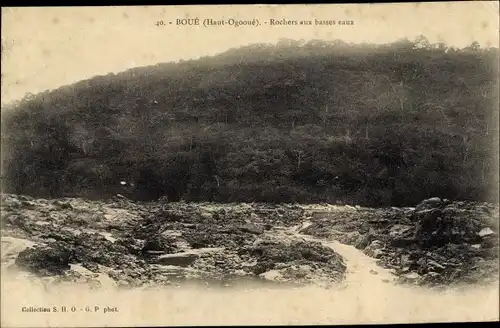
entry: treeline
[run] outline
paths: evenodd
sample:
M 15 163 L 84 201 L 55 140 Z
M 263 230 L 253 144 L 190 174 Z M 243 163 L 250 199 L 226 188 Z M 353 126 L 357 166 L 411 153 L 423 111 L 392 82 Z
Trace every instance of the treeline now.
M 278 44 L 258 44 L 231 50 L 217 56 L 132 69 L 119 74 L 108 74 L 35 95 L 29 95 L 2 111 L 3 191 L 45 197 L 75 196 L 101 198 L 121 193 L 137 199 L 150 200 L 165 196 L 170 200 L 236 202 L 340 202 L 376 206 L 416 204 L 425 197 L 436 196 L 454 199 L 493 200 L 498 183 L 496 149 L 498 142 L 498 48 L 481 49 L 476 42 L 463 49 L 450 48 L 445 44 L 431 44 L 422 36 L 413 41 L 404 40 L 384 45 L 355 45 L 342 42 L 281 40 Z M 121 180 L 135 183 L 133 187 L 123 188 Z

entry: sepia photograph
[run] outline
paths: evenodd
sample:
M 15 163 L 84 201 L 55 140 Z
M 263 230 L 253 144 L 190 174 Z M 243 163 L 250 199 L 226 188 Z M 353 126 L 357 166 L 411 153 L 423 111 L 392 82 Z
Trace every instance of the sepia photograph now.
M 313 325 L 476 322 L 499 321 L 499 4 L 495 1 L 331 4 L 14 7 L 2 7 L 1 52 L 1 327 L 100 327 L 256 325 Z

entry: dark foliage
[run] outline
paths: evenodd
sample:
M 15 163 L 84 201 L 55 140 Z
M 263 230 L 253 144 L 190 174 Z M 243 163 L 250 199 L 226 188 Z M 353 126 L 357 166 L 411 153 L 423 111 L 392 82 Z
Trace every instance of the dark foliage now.
M 387 45 L 352 45 L 341 42 L 283 40 L 276 45 L 259 44 L 231 50 L 217 56 L 132 69 L 116 75 L 99 76 L 51 91 L 26 97 L 3 111 L 2 127 L 4 187 L 9 192 L 47 197 L 74 196 L 97 198 L 112 196 L 119 193 L 141 200 L 152 200 L 164 196 L 171 200 L 238 202 L 242 201 L 291 202 L 345 202 L 376 206 L 413 204 L 431 196 L 456 199 L 493 200 L 492 190 L 498 186 L 496 148 L 498 141 L 498 48 L 480 49 L 476 43 L 462 50 L 430 44 L 423 37 L 413 41 L 403 40 Z M 125 187 L 119 184 L 121 180 L 129 182 Z

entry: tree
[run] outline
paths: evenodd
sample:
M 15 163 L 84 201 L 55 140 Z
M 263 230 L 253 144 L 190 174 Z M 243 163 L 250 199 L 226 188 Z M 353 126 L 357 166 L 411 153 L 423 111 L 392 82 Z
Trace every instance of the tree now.
M 375 205 L 400 204 L 411 205 L 434 192 L 449 198 L 488 199 L 482 196 L 495 178 L 491 148 L 498 143 L 497 119 L 498 48 L 481 48 L 476 42 L 463 49 L 448 47 L 443 43 L 431 44 L 423 35 L 412 41 L 405 39 L 383 45 L 368 44 L 354 45 L 338 40 L 330 42 L 315 40 L 308 42 L 284 40 L 278 44 L 260 44 L 236 48 L 212 57 L 132 69 L 125 72 L 96 77 L 35 95 L 31 95 L 2 109 L 2 161 L 11 191 L 46 197 L 68 194 L 107 197 L 116 193 L 115 183 L 124 177 L 138 183 L 132 193 L 136 198 L 149 200 L 164 196 L 170 200 L 257 201 L 344 201 Z

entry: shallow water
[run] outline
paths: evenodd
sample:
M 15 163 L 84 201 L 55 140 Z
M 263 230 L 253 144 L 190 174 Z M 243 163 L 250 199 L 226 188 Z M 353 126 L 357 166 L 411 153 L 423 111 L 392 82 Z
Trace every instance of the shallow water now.
M 499 285 L 458 290 L 437 291 L 420 288 L 403 287 L 390 283 L 392 276 L 390 272 L 377 266 L 373 260 L 352 246 L 323 241 L 323 244 L 331 247 L 344 256 L 348 270 L 345 282 L 336 288 L 304 287 L 300 288 L 286 287 L 277 288 L 255 282 L 224 288 L 208 288 L 193 284 L 180 287 L 158 287 L 143 289 L 118 289 L 111 284 L 103 284 L 104 288 L 92 290 L 83 285 L 57 285 L 47 289 L 39 282 L 30 280 L 15 272 L 2 271 L 2 326 L 59 326 L 72 327 L 76 326 L 193 325 L 308 324 L 400 323 L 470 321 L 499 321 Z M 23 312 L 23 307 L 37 307 L 56 308 L 59 312 Z M 118 312 L 104 312 L 105 307 L 116 308 Z M 312 238 L 295 234 L 299 238 Z M 68 312 L 61 312 L 63 305 Z

